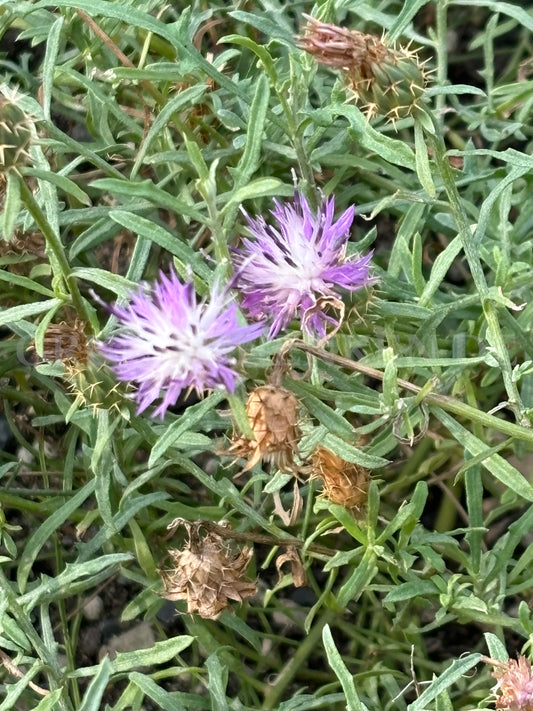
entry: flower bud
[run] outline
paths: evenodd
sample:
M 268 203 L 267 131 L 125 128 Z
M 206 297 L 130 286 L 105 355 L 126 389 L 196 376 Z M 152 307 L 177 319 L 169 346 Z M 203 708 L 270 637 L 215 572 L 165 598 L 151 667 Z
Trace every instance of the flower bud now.
M 25 164 L 29 158 L 29 148 L 33 138 L 34 129 L 33 120 L 22 108 L 20 104 L 18 91 L 4 86 L 0 90 L 0 169 L 7 170 Z
M 305 15 L 308 23 L 304 29 L 304 34 L 298 37 L 300 47 L 314 56 L 319 63 L 341 70 L 344 74 L 347 86 L 354 94 L 357 101 L 361 103 L 369 118 L 377 114 L 384 115 L 393 121 L 410 116 L 414 116 L 422 105 L 427 78 L 422 66 L 417 60 L 416 52 L 401 47 L 397 48 L 391 47 L 375 36 L 325 23 Z

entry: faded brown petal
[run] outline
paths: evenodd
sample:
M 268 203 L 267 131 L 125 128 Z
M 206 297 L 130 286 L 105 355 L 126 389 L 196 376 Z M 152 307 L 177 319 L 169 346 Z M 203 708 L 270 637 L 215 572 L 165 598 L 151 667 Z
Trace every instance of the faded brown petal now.
M 287 562 L 290 564 L 293 583 L 295 587 L 302 587 L 307 584 L 307 580 L 304 568 L 298 552 L 294 546 L 288 546 L 285 553 L 278 556 L 276 560 L 276 567 L 279 577 L 279 581 L 282 581 L 283 575 L 282 566 Z
M 508 711 L 533 711 L 533 676 L 531 664 L 525 656 L 519 655 L 518 660 L 510 659 L 501 669 L 497 669 L 492 673 L 498 682 L 494 690 L 497 694 L 496 705 L 496 709 Z

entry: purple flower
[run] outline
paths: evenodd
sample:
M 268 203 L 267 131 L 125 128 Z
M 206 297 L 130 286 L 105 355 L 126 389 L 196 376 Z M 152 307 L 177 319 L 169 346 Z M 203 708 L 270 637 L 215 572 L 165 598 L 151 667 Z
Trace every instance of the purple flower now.
M 162 273 L 149 294 L 142 289 L 132 293 L 130 303 L 125 306 L 116 306 L 111 309 L 119 321 L 120 332 L 109 343 L 100 345 L 101 352 L 113 364 L 112 369 L 119 380 L 138 383 L 136 396 L 139 414 L 161 396 L 161 402 L 153 414 L 163 416 L 169 406 L 175 403 L 182 390 L 189 388 L 198 392 L 215 387 L 226 387 L 230 392 L 234 390 L 237 377 L 230 354 L 238 345 L 255 339 L 264 329 L 263 324 L 240 325 L 237 318 L 237 306 L 229 300 L 228 292 L 216 287 L 209 300 L 198 301 L 192 283 L 182 284 L 173 271 L 168 278 Z
M 339 299 L 338 288 L 354 291 L 373 281 L 369 276 L 371 253 L 364 256 L 346 257 L 346 247 L 355 210 L 352 205 L 334 222 L 334 198 L 324 199 L 315 216 L 304 196 L 296 192 L 293 204 L 285 204 L 275 201 L 275 208 L 271 212 L 278 226 L 268 225 L 262 216 L 252 218 L 245 214 L 253 239 L 242 239 L 242 249 L 234 249 L 234 261 L 237 273 L 235 279 L 236 285 L 243 295 L 242 307 L 254 318 L 274 317 L 268 336 L 272 338 L 289 325 L 294 316 L 299 315 L 304 330 L 324 337 L 327 323 L 339 324 L 320 307 L 320 298 Z

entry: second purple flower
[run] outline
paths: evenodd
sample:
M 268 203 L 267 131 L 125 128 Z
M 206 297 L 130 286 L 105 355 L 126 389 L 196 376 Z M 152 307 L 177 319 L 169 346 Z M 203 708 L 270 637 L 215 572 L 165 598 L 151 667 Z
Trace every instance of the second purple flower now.
M 283 204 L 274 200 L 275 207 L 271 212 L 277 225 L 269 225 L 262 216 L 253 218 L 246 215 L 249 229 L 255 239 L 243 238 L 241 248 L 234 250 L 234 262 L 236 270 L 236 285 L 243 295 L 242 307 L 253 317 L 260 319 L 268 317 L 273 319 L 269 334 L 271 339 L 290 324 L 294 317 L 299 317 L 304 329 L 321 337 L 325 335 L 327 322 L 338 325 L 317 303 L 320 297 L 339 298 L 339 288 L 353 291 L 363 287 L 372 281 L 369 275 L 371 253 L 364 256 L 346 257 L 346 247 L 355 210 L 352 205 L 334 222 L 334 198 L 324 199 L 315 215 L 305 197 L 297 192 L 292 203 Z

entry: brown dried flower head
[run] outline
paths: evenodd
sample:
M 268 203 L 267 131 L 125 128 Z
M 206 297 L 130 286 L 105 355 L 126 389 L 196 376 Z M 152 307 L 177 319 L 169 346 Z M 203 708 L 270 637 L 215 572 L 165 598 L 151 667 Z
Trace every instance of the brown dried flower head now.
M 69 364 L 73 362 L 82 363 L 86 363 L 88 359 L 87 339 L 85 332 L 85 324 L 76 319 L 73 325 L 67 324 L 64 320 L 58 324 L 50 324 L 47 329 L 44 339 L 43 346 L 43 356 L 45 360 L 50 361 L 60 360 Z
M 299 46 L 314 56 L 320 64 L 343 71 L 348 88 L 354 93 L 356 100 L 362 103 L 369 117 L 379 113 L 385 115 L 393 122 L 401 118 L 415 114 L 421 103 L 427 81 L 426 73 L 418 62 L 416 53 L 406 48 L 392 48 L 376 36 L 322 22 L 308 15 L 304 15 L 307 21 L 303 34 L 297 37 Z
M 27 276 L 36 263 L 42 262 L 46 259 L 45 244 L 45 240 L 41 232 L 24 232 L 16 229 L 9 240 L 4 239 L 0 239 L 0 259 L 2 259 L 2 267 L 12 273 L 20 275 Z M 0 200 L 0 212 L 2 209 L 1 198 Z M 3 178 L 0 174 L 0 183 Z
M 246 406 L 247 414 L 254 437 L 253 441 L 243 436 L 236 438 L 227 452 L 250 459 L 243 471 L 249 470 L 261 460 L 272 462 L 282 471 L 295 471 L 297 467 L 294 461 L 294 456 L 300 437 L 300 431 L 298 426 L 299 412 L 299 405 L 296 396 L 288 390 L 280 386 L 266 385 L 258 387 L 250 393 Z
M 497 694 L 495 708 L 507 711 L 533 711 L 533 676 L 531 664 L 525 656 L 520 655 L 517 660 L 511 659 L 500 668 L 496 669 L 493 673 L 498 682 L 494 689 Z
M 255 582 L 245 579 L 245 573 L 253 553 L 253 548 L 246 548 L 234 553 L 221 536 L 213 532 L 208 531 L 201 535 L 202 522 L 191 523 L 182 521 L 189 534 L 189 543 L 181 550 L 174 549 L 169 551 L 174 566 L 170 569 L 160 572 L 164 587 L 163 597 L 169 600 L 186 600 L 188 613 L 197 613 L 205 619 L 217 619 L 225 609 L 231 609 L 230 600 L 240 602 L 256 593 L 257 589 Z
M 323 487 L 322 494 L 333 503 L 340 505 L 351 511 L 359 511 L 366 502 L 370 478 L 367 470 L 355 464 L 347 462 L 324 447 L 318 446 L 313 454 L 312 463 L 312 476 L 319 477 L 323 480 Z

